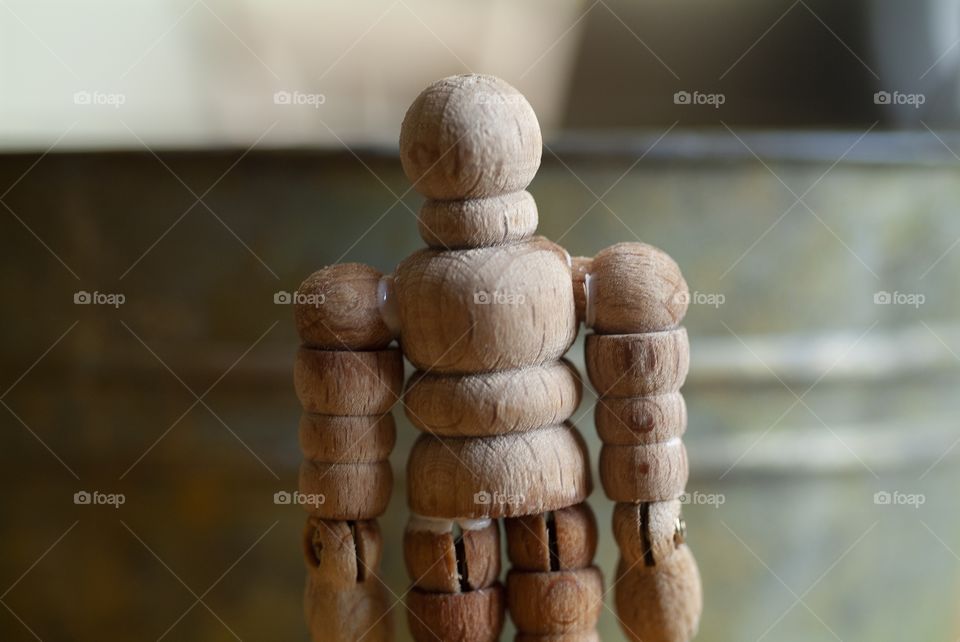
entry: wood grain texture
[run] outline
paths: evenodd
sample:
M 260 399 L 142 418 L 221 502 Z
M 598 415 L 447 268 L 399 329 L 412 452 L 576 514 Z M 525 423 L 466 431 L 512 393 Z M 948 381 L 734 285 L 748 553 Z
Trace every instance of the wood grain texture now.
M 589 272 L 589 304 L 587 314 L 587 324 L 600 334 L 624 334 L 654 332 L 672 328 L 678 325 L 685 315 L 689 302 L 689 291 L 678 265 L 669 255 L 655 247 L 642 243 L 619 243 L 603 250 L 594 257 Z
M 498 524 L 493 521 L 479 529 L 463 529 L 458 535 L 452 527 L 439 533 L 436 529 L 424 530 L 418 529 L 415 519 L 408 525 L 404 535 L 404 555 L 408 574 L 413 580 L 414 586 L 423 591 L 445 593 L 457 593 L 463 590 L 475 590 L 489 587 L 498 580 L 500 569 L 500 538 Z
M 426 249 L 414 253 L 398 266 L 394 281 L 401 325 L 401 341 L 405 356 L 418 368 L 443 373 L 465 374 L 509 369 L 539 364 L 559 359 L 574 341 L 577 332 L 568 256 L 562 248 L 540 237 L 500 247 L 450 251 Z
M 586 337 L 586 364 L 589 377 L 599 395 L 615 397 L 635 397 L 655 395 L 678 391 L 683 385 L 689 370 L 689 343 L 685 327 L 672 330 L 639 334 L 600 335 L 592 333 Z
M 447 249 L 461 249 L 475 247 L 496 246 L 529 238 L 535 233 L 538 223 L 538 211 L 532 195 L 526 191 L 518 191 L 493 197 L 464 200 L 428 200 L 422 205 L 418 217 L 418 231 L 428 246 Z
M 303 552 L 308 571 L 318 583 L 341 589 L 348 589 L 378 573 L 382 555 L 383 543 L 380 529 L 376 520 L 350 522 L 322 520 L 311 516 L 307 520 L 303 537 Z
M 586 446 L 576 429 L 565 425 L 483 438 L 440 438 L 426 434 L 420 436 L 411 451 L 407 472 L 408 498 L 411 510 L 420 515 L 447 519 L 466 518 L 496 518 L 535 514 L 558 509 L 582 502 L 591 490 L 590 468 Z
M 304 596 L 304 608 L 306 620 L 312 639 L 317 642 L 356 642 L 361 639 L 365 642 L 392 642 L 394 625 L 391 609 L 392 603 L 387 588 L 376 576 L 347 589 L 333 588 L 317 579 L 314 575 L 308 574 Z
M 403 356 L 399 349 L 393 348 L 385 350 L 368 352 L 319 350 L 301 347 L 297 352 L 294 370 L 294 382 L 296 393 L 305 411 L 316 414 L 361 416 L 380 415 L 386 413 L 400 397 L 403 383 Z
M 440 436 L 484 436 L 523 431 L 564 422 L 572 416 L 581 401 L 582 383 L 573 365 L 566 361 L 555 361 L 538 366 L 465 376 L 415 373 L 408 382 L 404 397 L 404 409 L 411 422 L 420 429 Z
M 644 504 L 616 503 L 612 518 L 613 533 L 622 556 L 628 565 L 641 564 L 656 564 L 668 557 L 684 542 L 679 522 L 681 518 L 681 503 L 678 499 Z
M 395 420 L 390 412 L 379 416 L 343 416 L 302 413 L 299 425 L 299 442 L 304 458 L 325 463 L 371 463 L 388 459 L 396 440 Z
M 590 566 L 596 553 L 598 534 L 595 516 L 588 503 L 582 503 L 545 514 L 504 519 L 509 559 L 515 569 L 525 571 L 571 570 Z
M 496 642 L 499 638 L 504 622 L 505 597 L 502 585 L 496 584 L 482 590 L 457 593 L 427 593 L 414 588 L 407 595 L 408 622 L 411 634 L 417 642 Z
M 514 642 L 601 642 L 599 635 L 594 629 L 589 631 L 582 631 L 552 635 L 542 635 L 518 633 L 514 638 Z
M 400 158 L 405 173 L 417 191 L 428 198 L 440 200 L 454 200 L 494 196 L 525 189 L 539 168 L 542 150 L 541 132 L 535 113 L 522 94 L 504 81 L 491 76 L 470 74 L 448 77 L 433 83 L 416 98 L 405 115 L 400 132 Z
M 594 629 L 589 631 L 582 631 L 552 635 L 542 635 L 518 633 L 514 638 L 514 642 L 601 642 L 599 635 Z
M 615 446 L 605 445 L 600 449 L 599 468 L 601 481 L 608 497 L 616 502 L 656 502 L 678 498 L 683 494 L 689 474 L 687 455 L 683 442 L 678 438 L 668 442 L 638 446 Z
M 575 570 L 548 572 L 527 572 L 512 570 L 507 575 L 507 593 L 509 613 L 518 630 L 525 633 L 544 635 L 594 630 L 599 618 L 603 599 L 603 576 L 595 566 Z
M 687 409 L 683 395 L 677 391 L 660 395 L 644 397 L 601 397 L 595 407 L 595 422 L 599 437 L 605 444 L 616 445 L 636 445 L 665 442 L 678 437 L 682 437 L 687 428 Z
M 389 461 L 358 464 L 328 464 L 306 460 L 301 463 L 299 475 L 299 491 L 305 495 L 323 498 L 315 503 L 305 503 L 303 507 L 316 517 L 331 520 L 361 520 L 375 518 L 384 512 L 389 501 L 393 483 L 392 469 Z
M 621 559 L 618 570 L 618 578 L 615 590 L 615 602 L 622 629 L 631 642 L 689 642 L 697 633 L 702 605 L 702 592 L 699 573 L 695 560 L 687 545 L 682 545 L 670 556 L 655 566 L 630 565 Z
M 378 306 L 377 287 L 382 274 L 371 266 L 355 263 L 348 263 L 329 266 L 315 272 L 305 279 L 297 289 L 298 298 L 294 303 L 294 316 L 298 334 L 306 347 L 334 350 L 382 350 L 395 338 L 381 318 Z

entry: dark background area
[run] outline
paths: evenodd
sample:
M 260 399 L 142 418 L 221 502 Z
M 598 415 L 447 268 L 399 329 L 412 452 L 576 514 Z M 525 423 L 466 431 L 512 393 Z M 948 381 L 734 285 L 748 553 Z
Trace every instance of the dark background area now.
M 540 207 L 540 233 L 585 256 L 619 241 L 643 240 L 669 251 L 700 298 L 685 319 L 692 342 L 692 370 L 684 391 L 690 408 L 690 491 L 723 496 L 723 504 L 685 506 L 689 537 L 705 583 L 701 640 L 955 640 L 959 635 L 960 523 L 956 509 L 960 332 L 960 184 L 956 100 L 957 2 L 660 2 L 444 3 L 148 3 L 138 9 L 107 2 L 75 7 L 10 2 L 0 13 L 0 292 L 4 305 L 0 378 L 0 540 L 0 640 L 304 640 L 300 508 L 274 504 L 274 492 L 295 489 L 299 457 L 291 366 L 297 343 L 290 308 L 273 300 L 320 266 L 350 260 L 388 271 L 420 245 L 414 215 L 421 202 L 399 169 L 395 142 L 405 107 L 430 79 L 473 70 L 501 75 L 531 98 L 546 132 L 542 168 L 530 188 Z M 394 497 L 384 518 L 384 576 L 397 597 L 408 588 L 399 541 L 407 518 L 403 468 L 415 431 L 398 410 Z M 590 500 L 602 529 L 597 561 L 610 587 L 617 553 L 609 528 L 612 505 L 597 488 Z M 323 108 L 281 108 L 270 101 L 278 87 L 325 94 Z M 79 89 L 125 92 L 125 106 L 84 109 L 70 98 Z M 923 92 L 922 109 L 876 105 L 876 91 Z M 576 421 L 596 459 L 599 450 L 588 389 Z M 84 490 L 124 494 L 121 507 L 75 505 L 73 493 Z M 677 90 L 724 94 L 721 108 L 676 105 Z M 121 307 L 74 304 L 78 291 L 124 295 Z M 876 503 L 876 492 L 923 497 L 920 505 Z M 613 612 L 603 610 L 602 639 L 622 640 Z M 876 303 L 883 292 L 924 298 L 919 305 Z M 403 605 L 394 608 L 398 640 L 407 640 Z M 582 337 L 568 355 L 582 372 Z

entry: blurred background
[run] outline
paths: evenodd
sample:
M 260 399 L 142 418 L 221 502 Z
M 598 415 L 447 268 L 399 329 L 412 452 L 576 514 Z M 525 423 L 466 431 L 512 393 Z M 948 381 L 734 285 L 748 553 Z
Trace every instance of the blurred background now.
M 618 241 L 644 240 L 668 251 L 681 265 L 694 297 L 686 321 L 692 341 L 692 371 L 684 390 L 690 407 L 688 539 L 699 561 L 706 594 L 700 641 L 953 640 L 960 638 L 960 518 L 957 508 L 960 395 L 960 133 L 960 3 L 955 0 L 748 0 L 674 3 L 616 0 L 447 1 L 95 0 L 91 2 L 0 0 L 0 290 L 4 303 L 0 381 L 0 542 L 0 640 L 307 640 L 302 614 L 301 508 L 274 504 L 273 493 L 296 488 L 298 413 L 291 372 L 296 340 L 290 306 L 274 302 L 316 268 L 357 260 L 387 272 L 421 244 L 413 215 L 422 201 L 400 171 L 396 142 L 405 108 L 432 79 L 467 71 L 499 75 L 524 92 L 538 113 L 546 140 L 542 168 L 530 188 L 540 207 L 541 233 L 586 256 Z M 408 588 L 399 542 L 406 519 L 403 465 L 416 432 L 398 410 L 395 496 L 384 519 L 385 577 L 397 597 Z M 609 529 L 611 505 L 598 487 L 591 499 L 602 533 L 597 561 L 611 582 L 617 554 Z M 592 392 L 587 391 L 577 421 L 597 459 Z M 623 640 L 612 611 L 603 610 L 602 639 Z M 101 492 L 114 504 L 77 505 L 74 495 Z M 393 609 L 399 640 L 407 640 L 404 607 Z M 582 371 L 582 339 L 569 354 Z

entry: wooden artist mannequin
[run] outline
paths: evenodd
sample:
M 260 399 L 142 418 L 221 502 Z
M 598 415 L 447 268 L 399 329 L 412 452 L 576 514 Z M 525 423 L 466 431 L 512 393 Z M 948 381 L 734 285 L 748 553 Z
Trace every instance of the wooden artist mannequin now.
M 345 642 L 389 640 L 388 607 L 376 575 L 383 545 L 374 518 L 384 511 L 392 482 L 387 456 L 393 447 L 394 425 L 388 410 L 401 392 L 403 354 L 416 370 L 402 392 L 406 416 L 422 433 L 411 450 L 407 470 L 408 503 L 412 513 L 402 544 L 412 587 L 406 598 L 410 629 L 416 641 L 489 642 L 499 639 L 507 608 L 523 642 L 594 642 L 604 593 L 602 575 L 593 562 L 598 537 L 595 516 L 585 501 L 592 488 L 586 444 L 570 420 L 582 397 L 581 377 L 564 357 L 584 320 L 595 332 L 587 338 L 588 373 L 601 398 L 595 415 L 602 440 L 601 482 L 615 503 L 614 534 L 622 552 L 615 600 L 624 630 L 633 640 L 682 642 L 695 634 L 701 603 L 698 570 L 684 542 L 679 500 L 687 479 L 686 453 L 680 440 L 686 425 L 686 410 L 679 392 L 688 366 L 687 336 L 677 325 L 686 309 L 686 285 L 674 261 L 657 249 L 641 244 L 619 244 L 591 258 L 572 259 L 564 249 L 535 234 L 539 214 L 527 187 L 540 165 L 542 143 L 537 117 L 523 96 L 507 83 L 491 76 L 465 75 L 438 80 L 420 94 L 409 109 L 401 129 L 400 154 L 405 173 L 426 200 L 417 219 L 426 246 L 403 261 L 391 277 L 357 264 L 330 266 L 309 277 L 300 288 L 296 320 L 304 344 L 297 357 L 296 387 L 303 406 L 301 492 L 323 494 L 327 502 L 312 511 L 305 548 L 309 571 L 306 612 L 315 640 Z M 510 570 L 500 584 L 500 518 L 504 521 Z M 387 346 L 396 337 L 402 350 Z

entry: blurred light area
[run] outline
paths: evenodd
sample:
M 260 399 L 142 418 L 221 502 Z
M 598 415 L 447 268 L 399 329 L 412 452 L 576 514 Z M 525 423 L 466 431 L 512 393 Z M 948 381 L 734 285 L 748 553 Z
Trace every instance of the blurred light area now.
M 870 125 L 918 130 L 956 128 L 960 121 L 960 0 L 803 0 L 691 1 L 677 4 L 651 0 L 542 0 L 477 2 L 470 0 L 277 0 L 96 0 L 92 2 L 1 0 L 0 13 L 0 150 L 172 148 L 395 146 L 402 114 L 420 89 L 439 77 L 469 72 L 496 74 L 519 88 L 535 107 L 547 141 L 573 131 L 618 137 L 624 130 L 662 130 L 673 123 L 688 129 L 729 126 L 774 129 L 863 130 Z M 677 92 L 722 95 L 722 106 L 676 103 Z M 902 103 L 877 101 L 881 94 L 919 98 Z
M 0 146 L 5 150 L 60 148 L 196 148 L 226 146 L 337 146 L 342 143 L 395 145 L 402 116 L 417 92 L 436 78 L 475 70 L 498 75 L 519 87 L 535 107 L 545 133 L 557 127 L 580 24 L 575 24 L 583 6 L 576 0 L 495 1 L 374 0 L 370 2 L 285 0 L 95 0 L 91 2 L 3 0 L 0 6 Z

